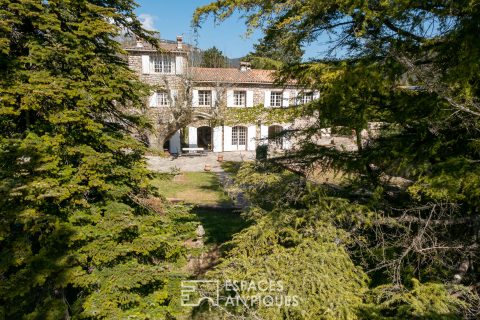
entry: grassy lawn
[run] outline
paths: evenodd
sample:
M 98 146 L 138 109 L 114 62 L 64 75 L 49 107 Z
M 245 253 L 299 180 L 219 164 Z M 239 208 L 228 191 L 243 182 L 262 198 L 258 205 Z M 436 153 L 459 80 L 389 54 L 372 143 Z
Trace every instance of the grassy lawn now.
M 232 202 L 231 201 L 220 185 L 217 175 L 213 173 L 203 172 L 186 172 L 172 178 L 172 175 L 162 174 L 158 174 L 153 180 L 154 185 L 158 188 L 159 193 L 168 198 L 172 198 L 184 201 L 185 203 L 196 204 L 226 206 L 231 206 Z

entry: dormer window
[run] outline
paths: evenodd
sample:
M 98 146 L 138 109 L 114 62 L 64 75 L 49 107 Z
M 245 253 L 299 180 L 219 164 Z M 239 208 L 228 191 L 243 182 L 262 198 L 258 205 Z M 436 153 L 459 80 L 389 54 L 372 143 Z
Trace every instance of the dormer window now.
M 173 61 L 172 57 L 169 55 L 158 55 L 160 56 L 155 56 L 151 57 L 153 66 L 153 70 L 155 73 L 159 73 L 168 74 L 172 73 L 172 69 Z

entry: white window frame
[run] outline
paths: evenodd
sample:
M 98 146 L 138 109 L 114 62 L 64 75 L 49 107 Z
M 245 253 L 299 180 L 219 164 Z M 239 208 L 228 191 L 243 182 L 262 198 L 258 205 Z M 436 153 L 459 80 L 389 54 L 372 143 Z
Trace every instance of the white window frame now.
M 156 106 L 159 107 L 166 107 L 170 106 L 170 99 L 169 94 L 167 91 L 163 90 L 160 90 L 156 92 Z
M 244 126 L 234 126 L 233 128 L 232 126 L 231 141 L 232 149 L 235 150 L 247 150 L 248 144 L 248 128 Z
M 283 93 L 279 91 L 272 91 L 270 94 L 270 106 L 273 107 L 282 107 L 283 97 Z
M 247 93 L 246 91 L 234 91 L 233 96 L 233 105 L 236 107 L 246 107 Z
M 151 56 L 151 63 L 152 65 L 151 70 L 153 70 L 153 73 L 166 74 L 170 74 L 174 73 L 173 59 L 171 55 L 167 55 L 165 54 L 163 55 L 159 55 Z
M 303 104 L 307 104 L 314 100 L 314 93 L 312 92 L 304 92 L 300 94 L 299 94 L 297 98 L 297 103 L 303 105 Z
M 198 106 L 201 107 L 211 107 L 212 105 L 212 91 L 210 90 L 198 90 Z

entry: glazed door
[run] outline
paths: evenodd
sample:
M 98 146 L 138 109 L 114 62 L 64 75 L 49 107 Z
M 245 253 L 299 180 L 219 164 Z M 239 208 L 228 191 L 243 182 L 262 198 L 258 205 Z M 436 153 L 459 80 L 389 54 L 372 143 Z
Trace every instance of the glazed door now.
M 237 126 L 232 128 L 232 150 L 246 150 L 247 148 L 247 128 L 242 126 Z

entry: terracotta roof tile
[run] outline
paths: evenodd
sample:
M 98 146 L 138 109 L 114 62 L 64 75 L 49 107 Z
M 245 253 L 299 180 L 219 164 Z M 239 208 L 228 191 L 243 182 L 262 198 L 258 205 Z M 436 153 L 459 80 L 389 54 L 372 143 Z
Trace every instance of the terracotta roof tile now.
M 235 83 L 269 83 L 269 84 L 274 82 L 274 70 L 263 70 L 257 69 L 245 70 L 243 71 L 239 69 L 235 68 L 208 68 L 194 67 L 191 68 L 192 76 L 192 80 L 198 82 L 212 82 Z

